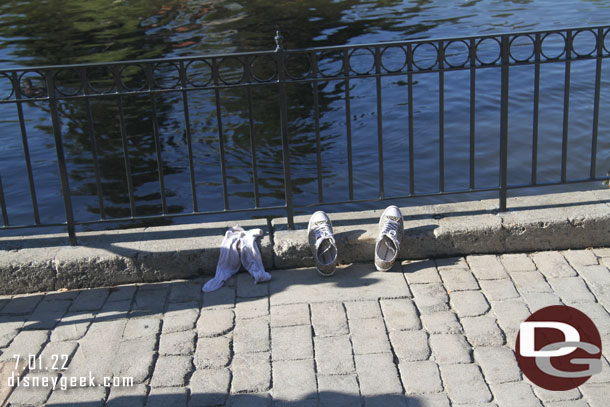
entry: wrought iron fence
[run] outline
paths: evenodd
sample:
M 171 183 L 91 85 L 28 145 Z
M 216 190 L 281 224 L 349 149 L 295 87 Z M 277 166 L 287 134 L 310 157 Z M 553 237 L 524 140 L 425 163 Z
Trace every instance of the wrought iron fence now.
M 281 33 L 276 33 L 276 50 L 194 57 L 0 70 L 0 80 L 7 84 L 0 103 L 15 105 L 23 150 L 34 222 L 17 225 L 11 223 L 2 186 L 2 168 L 0 168 L 0 205 L 2 212 L 2 229 L 66 225 L 71 243 L 76 245 L 75 226 L 138 219 L 155 219 L 182 216 L 254 211 L 286 210 L 289 227 L 293 228 L 294 209 L 326 204 L 402 199 L 412 197 L 472 192 L 495 191 L 499 193 L 499 211 L 506 210 L 507 190 L 544 185 L 538 182 L 540 67 L 545 64 L 564 64 L 561 171 L 559 179 L 546 185 L 564 184 L 608 179 L 597 174 L 598 125 L 600 116 L 600 99 L 602 60 L 610 56 L 610 26 L 544 31 L 329 47 L 293 50 L 284 48 Z M 48 104 L 66 219 L 66 223 L 46 223 L 41 220 L 33 173 L 23 105 L 32 102 Z M 91 158 L 94 169 L 99 220 L 75 220 L 65 152 L 65 131 L 58 115 L 58 102 L 78 100 L 84 101 Z M 317 200 L 295 206 L 293 198 L 287 88 L 298 84 L 309 84 L 312 94 L 314 115 Z M 186 138 L 192 211 L 170 213 L 166 199 L 166 186 L 155 95 L 179 94 L 183 112 L 182 124 Z M 210 211 L 198 202 L 189 98 L 198 91 L 213 92 L 222 185 L 223 210 Z M 153 138 L 161 207 L 158 214 L 139 214 L 136 207 L 129 140 L 125 117 L 125 98 L 133 95 L 150 96 L 150 124 Z M 220 92 L 232 88 L 245 88 L 244 115 L 248 120 L 253 206 L 246 209 L 230 209 L 223 129 L 223 118 Z M 370 156 L 378 165 L 378 194 L 364 199 L 354 199 L 350 83 L 369 77 L 375 81 L 377 148 Z M 278 99 L 282 159 L 283 205 L 261 205 L 257 164 L 257 140 L 253 116 L 253 86 L 263 86 L 273 90 Z M 323 170 L 320 127 L 319 85 L 323 81 L 341 83 L 345 113 L 345 147 L 348 189 L 346 199 L 330 202 L 324 199 Z M 509 92 L 510 68 L 522 65 L 534 65 L 532 143 L 531 160 L 531 179 L 525 184 L 509 185 L 507 178 L 508 152 Z M 129 205 L 129 216 L 109 216 L 105 211 L 92 102 L 99 98 L 110 100 L 117 112 Z M 436 75 L 438 90 L 438 189 L 433 194 L 418 192 L 415 182 L 413 88 L 415 77 L 422 75 Z M 497 159 L 499 177 L 497 186 L 480 188 L 475 184 L 476 82 L 477 72 L 484 69 L 500 70 L 499 155 Z M 469 153 L 468 188 L 450 191 L 446 188 L 445 117 L 445 74 L 451 71 L 469 72 L 469 105 L 464 107 L 469 125 Z M 590 141 L 591 149 L 589 177 L 568 179 L 567 170 L 571 64 L 579 60 L 595 60 L 594 79 L 593 110 Z M 405 114 L 409 176 L 404 183 L 404 194 L 387 196 L 385 191 L 382 81 L 383 77 L 404 77 L 408 102 Z

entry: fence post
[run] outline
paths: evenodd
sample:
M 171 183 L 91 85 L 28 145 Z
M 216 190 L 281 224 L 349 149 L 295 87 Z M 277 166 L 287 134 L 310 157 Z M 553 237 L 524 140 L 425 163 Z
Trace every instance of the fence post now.
M 499 211 L 502 212 L 506 211 L 507 189 L 507 153 L 508 135 L 508 107 L 509 75 L 509 52 L 510 44 L 508 36 L 503 34 L 501 44 L 501 120 L 500 143 L 500 175 L 499 206 Z
M 55 94 L 55 84 L 53 71 L 47 71 L 46 74 L 47 89 L 49 100 L 53 131 L 59 168 L 62 191 L 66 216 L 67 226 L 70 244 L 73 246 L 77 245 L 71 198 L 66 164 L 65 160 L 61 130 L 61 126 L 58 115 L 57 106 L 57 100 Z
M 288 132 L 288 124 L 287 103 L 285 79 L 285 55 L 283 45 L 283 37 L 278 29 L 275 36 L 276 47 L 278 80 L 279 92 L 280 116 L 280 126 L 282 146 L 284 181 L 285 197 L 288 226 L 289 230 L 294 230 L 294 213 L 292 197 L 292 188 L 290 166 L 290 158 Z

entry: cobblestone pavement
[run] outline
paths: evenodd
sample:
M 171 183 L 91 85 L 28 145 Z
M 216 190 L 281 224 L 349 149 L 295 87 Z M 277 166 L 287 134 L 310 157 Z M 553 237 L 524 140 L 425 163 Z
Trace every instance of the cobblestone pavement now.
M 10 406 L 201 406 L 439 406 L 462 405 L 491 406 L 607 406 L 610 383 L 610 271 L 610 249 L 541 252 L 529 254 L 487 255 L 402 263 L 387 273 L 375 272 L 371 263 L 345 266 L 330 278 L 322 278 L 312 269 L 275 271 L 271 282 L 255 286 L 247 273 L 240 273 L 223 288 L 203 296 L 200 291 L 204 279 L 7 297 L 0 299 L 0 347 L 4 388 L 16 366 L 15 355 L 33 367 L 25 375 L 31 386 L 19 385 L 9 398 Z M 582 310 L 595 322 L 603 339 L 603 371 L 578 388 L 567 392 L 549 392 L 529 383 L 516 364 L 514 346 L 519 323 L 542 306 L 564 303 Z M 57 389 L 42 385 L 44 378 L 57 381 Z M 82 380 L 86 377 L 87 387 L 70 387 Z M 111 378 L 110 387 L 99 386 L 105 377 Z M 133 386 L 124 385 L 124 378 L 133 378 Z

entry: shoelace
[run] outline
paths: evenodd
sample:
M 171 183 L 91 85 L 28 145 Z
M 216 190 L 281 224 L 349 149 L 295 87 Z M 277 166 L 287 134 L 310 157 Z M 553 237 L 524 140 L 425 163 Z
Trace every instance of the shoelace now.
M 386 218 L 382 228 L 381 234 L 383 235 L 385 234 L 392 237 L 393 241 L 394 239 L 395 241 L 398 234 L 399 228 L 399 223 L 388 218 Z
M 329 227 L 325 222 L 314 227 L 314 234 L 317 242 L 323 239 L 330 238 L 332 238 L 332 234 Z

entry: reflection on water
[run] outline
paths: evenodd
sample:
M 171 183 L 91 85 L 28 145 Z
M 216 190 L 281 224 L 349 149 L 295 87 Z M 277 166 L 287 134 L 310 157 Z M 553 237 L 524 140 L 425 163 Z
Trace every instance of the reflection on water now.
M 448 7 L 445 1 L 303 1 L 75 0 L 24 2 L 9 0 L 0 5 L 0 61 L 2 68 L 196 55 L 223 52 L 273 49 L 274 29 L 282 29 L 286 48 L 350 44 L 602 24 L 610 19 L 610 4 L 594 1 L 458 1 Z M 76 220 L 131 216 L 124 149 L 128 152 L 137 215 L 161 214 L 163 198 L 168 214 L 194 211 L 184 107 L 189 111 L 197 210 L 212 211 L 224 209 L 217 102 L 220 107 L 229 208 L 234 209 L 254 207 L 256 193 L 259 207 L 284 204 L 281 136 L 277 88 L 271 85 L 221 90 L 217 96 L 213 91 L 188 92 L 186 105 L 180 92 L 122 97 L 120 112 L 118 96 L 112 94 L 113 75 L 106 67 L 89 68 L 90 87 L 110 94 L 86 100 L 63 100 L 59 106 Z M 378 153 L 376 80 L 370 78 L 349 81 L 349 118 L 345 107 L 346 82 L 322 80 L 317 84 L 323 200 L 348 200 L 349 188 L 346 126 L 351 128 L 354 199 L 374 198 L 380 194 Z M 408 87 L 406 75 L 381 79 L 385 196 L 439 191 L 439 74 L 414 75 L 413 100 L 414 146 L 408 141 Z M 319 199 L 314 89 L 312 84 L 290 84 L 287 89 L 291 166 L 295 204 L 309 204 Z M 444 74 L 445 190 L 461 190 L 469 188 L 470 124 L 470 78 L 468 70 Z M 42 222 L 61 222 L 64 217 L 48 102 L 22 103 Z M 500 70 L 482 69 L 476 75 L 475 187 L 494 187 L 498 182 Z M 565 67 L 564 63 L 541 66 L 537 181 L 557 181 L 560 173 Z M 509 110 L 509 184 L 531 182 L 534 66 L 511 67 Z M 0 104 L 0 172 L 12 224 L 32 223 L 33 216 L 16 105 Z M 568 179 L 588 177 L 591 148 L 595 61 L 577 61 L 571 65 Z M 600 115 L 597 163 L 598 176 L 610 168 L 610 117 Z M 155 65 L 156 86 L 171 88 L 181 81 L 174 64 Z M 31 97 L 46 94 L 45 82 L 33 71 L 20 78 L 23 95 Z M 77 93 L 81 85 L 78 72 L 63 70 L 55 76 L 61 94 Z M 136 89 L 148 86 L 146 76 L 136 64 L 118 73 L 126 87 Z M 195 61 L 187 67 L 189 83 L 200 87 L 210 80 L 210 65 Z M 353 71 L 364 73 L 372 67 L 372 55 L 367 51 L 355 51 L 350 60 Z M 405 64 L 405 52 L 390 48 L 383 55 L 384 68 L 398 70 Z M 256 78 L 269 78 L 275 62 L 271 57 L 258 57 L 251 66 Z M 287 74 L 296 79 L 311 63 L 295 53 L 286 60 Z M 319 62 L 322 75 L 340 71 L 342 56 L 329 53 Z M 233 60 L 226 60 L 219 68 L 221 78 L 229 84 L 243 74 Z M 446 48 L 447 63 L 461 65 L 467 46 L 457 41 Z M 524 36 L 513 43 L 512 58 L 528 59 L 534 45 Z M 498 54 L 498 43 L 484 40 L 478 47 L 480 61 L 491 62 Z M 608 63 L 602 65 L 601 112 L 610 105 Z M 433 62 L 435 50 L 422 45 L 414 53 L 414 63 L 423 67 Z M 562 51 L 563 39 L 551 36 L 544 39 L 543 50 L 551 56 Z M 591 52 L 592 34 L 584 33 L 574 38 L 575 49 L 583 54 Z M 4 97 L 11 93 L 10 78 L 1 76 L 0 89 Z M 414 174 L 409 174 L 408 151 L 414 151 Z M 160 159 L 165 196 L 160 193 L 158 155 Z M 409 189 L 409 178 L 414 177 L 415 191 Z M 97 153 L 97 166 L 92 154 L 94 142 Z M 250 138 L 250 124 L 254 132 L 254 147 Z M 248 110 L 248 98 L 253 102 L 251 116 Z M 98 197 L 98 187 L 102 193 L 101 212 Z M 255 191 L 254 178 L 260 183 Z

